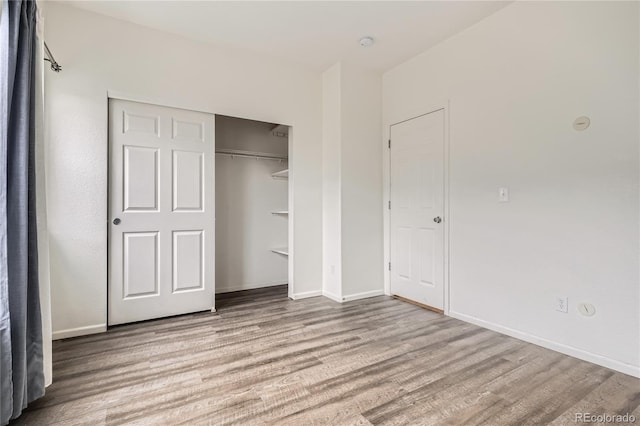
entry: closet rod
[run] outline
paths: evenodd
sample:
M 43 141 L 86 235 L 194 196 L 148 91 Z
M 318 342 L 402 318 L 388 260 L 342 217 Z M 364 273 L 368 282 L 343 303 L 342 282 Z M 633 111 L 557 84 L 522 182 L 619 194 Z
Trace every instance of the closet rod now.
M 254 158 L 258 159 L 259 158 L 271 160 L 285 161 L 288 160 L 288 157 L 274 155 L 263 153 L 247 151 L 234 150 L 224 149 L 220 149 L 215 151 L 216 154 L 222 154 L 241 157 Z

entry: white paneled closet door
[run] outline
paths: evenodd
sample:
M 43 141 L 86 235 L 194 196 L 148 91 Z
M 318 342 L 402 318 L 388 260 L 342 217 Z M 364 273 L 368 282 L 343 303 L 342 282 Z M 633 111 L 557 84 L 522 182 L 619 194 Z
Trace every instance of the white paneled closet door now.
M 215 249 L 214 115 L 121 100 L 110 99 L 109 104 L 109 180 L 109 297 L 108 324 L 112 325 L 212 309 L 214 305 Z

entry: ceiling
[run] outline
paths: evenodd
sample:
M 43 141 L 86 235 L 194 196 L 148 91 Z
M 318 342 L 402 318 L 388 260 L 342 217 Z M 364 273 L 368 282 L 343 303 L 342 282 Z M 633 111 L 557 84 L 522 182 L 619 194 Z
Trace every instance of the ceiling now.
M 219 46 L 266 54 L 284 61 L 297 63 L 307 68 L 322 71 L 339 61 L 345 60 L 374 70 L 383 71 L 395 66 L 479 21 L 510 3 L 506 1 L 298 1 L 120 1 L 71 1 L 67 3 L 79 8 Z M 371 35 L 375 40 L 374 46 L 366 48 L 360 47 L 359 38 Z

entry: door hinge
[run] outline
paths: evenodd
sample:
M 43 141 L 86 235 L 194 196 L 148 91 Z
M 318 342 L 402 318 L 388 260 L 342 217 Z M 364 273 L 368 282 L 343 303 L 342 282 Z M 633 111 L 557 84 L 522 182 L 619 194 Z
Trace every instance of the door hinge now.
M 388 270 L 391 271 L 391 262 L 389 262 L 388 265 Z
M 390 150 L 391 146 L 391 141 L 389 138 L 388 143 L 388 147 Z
M 390 211 L 391 207 L 391 201 L 388 201 L 388 208 Z

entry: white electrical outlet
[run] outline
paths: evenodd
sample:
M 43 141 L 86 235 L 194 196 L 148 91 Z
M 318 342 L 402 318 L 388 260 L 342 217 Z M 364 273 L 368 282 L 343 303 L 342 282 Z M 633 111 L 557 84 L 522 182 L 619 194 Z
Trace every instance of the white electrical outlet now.
M 568 313 L 568 297 L 556 297 L 555 302 L 555 310 L 559 312 L 566 313 Z

